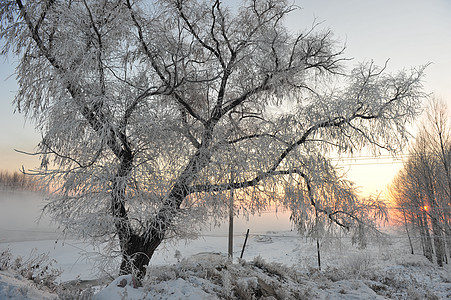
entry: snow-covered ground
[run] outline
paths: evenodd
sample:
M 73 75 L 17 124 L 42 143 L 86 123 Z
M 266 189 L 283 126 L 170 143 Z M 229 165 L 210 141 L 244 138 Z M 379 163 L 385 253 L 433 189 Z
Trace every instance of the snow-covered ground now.
M 345 236 L 321 242 L 321 272 L 317 267 L 316 245 L 313 241 L 302 238 L 291 229 L 287 214 L 264 214 L 249 221 L 239 220 L 235 221 L 234 252 L 234 262 L 227 261 L 227 226 L 206 230 L 200 239 L 188 242 L 182 241 L 161 246 L 152 259 L 149 274 L 142 287 L 135 288 L 131 276 L 116 278 L 108 266 L 103 265 L 97 249 L 84 242 L 68 239 L 60 239 L 55 227 L 45 218 L 37 227 L 35 222 L 42 204 L 33 195 L 27 194 L 0 193 L 0 253 L 7 248 L 13 258 L 21 256 L 24 262 L 42 252 L 55 261 L 50 267 L 64 271 L 55 281 L 63 284 L 53 289 L 39 289 L 37 284 L 27 280 L 27 276 L 17 268 L 2 268 L 0 259 L 0 299 L 47 299 L 60 298 L 69 299 L 76 294 L 66 287 L 76 288 L 74 279 L 86 290 L 78 299 L 120 299 L 124 296 L 128 299 L 250 299 L 256 298 L 295 299 L 451 299 L 451 265 L 440 268 L 426 260 L 418 248 L 415 255 L 411 255 L 406 236 L 403 232 L 391 229 L 387 238 L 371 240 L 368 247 L 362 250 L 351 245 L 350 237 Z M 243 256 L 243 260 L 239 260 L 246 232 L 249 227 L 250 235 Z M 103 273 L 98 271 L 99 266 L 103 267 Z

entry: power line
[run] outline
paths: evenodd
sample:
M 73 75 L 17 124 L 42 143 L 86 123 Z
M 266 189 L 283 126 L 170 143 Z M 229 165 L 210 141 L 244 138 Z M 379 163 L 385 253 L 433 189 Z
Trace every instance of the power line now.
M 392 162 L 377 162 L 359 163 L 342 163 L 338 165 L 343 166 L 354 166 L 371 165 L 385 165 L 398 164 L 402 164 L 405 162 L 401 161 L 394 161 Z
M 361 155 L 363 156 L 342 157 L 330 157 L 330 159 L 335 160 L 357 160 L 376 159 L 392 159 L 407 158 L 413 155 L 411 154 L 401 154 L 396 156 L 390 155 L 383 155 L 371 156 L 367 156 Z

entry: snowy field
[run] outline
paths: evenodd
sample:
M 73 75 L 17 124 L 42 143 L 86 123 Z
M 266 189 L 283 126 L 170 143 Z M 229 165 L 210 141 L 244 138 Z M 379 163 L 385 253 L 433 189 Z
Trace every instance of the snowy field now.
M 429 262 L 421 255 L 418 242 L 415 256 L 411 255 L 406 236 L 402 231 L 386 228 L 388 235 L 384 238 L 371 240 L 367 249 L 358 249 L 351 245 L 350 237 L 345 236 L 322 241 L 321 250 L 322 271 L 317 268 L 316 244 L 310 240 L 302 238 L 291 230 L 287 213 L 264 214 L 249 221 L 239 220 L 235 221 L 234 252 L 234 262 L 227 261 L 227 225 L 206 231 L 200 239 L 190 242 L 180 241 L 176 243 L 163 245 L 152 258 L 149 274 L 142 287 L 133 287 L 133 279 L 129 276 L 116 278 L 110 266 L 104 265 L 95 248 L 80 241 L 68 239 L 60 239 L 55 227 L 44 217 L 38 226 L 35 222 L 42 204 L 37 196 L 24 193 L 4 193 L 0 194 L 0 253 L 9 253 L 13 262 L 16 257 L 22 257 L 22 265 L 35 262 L 41 253 L 54 263 L 49 268 L 64 271 L 55 280 L 62 284 L 52 289 L 38 288 L 37 284 L 26 279 L 27 275 L 18 268 L 1 266 L 5 259 L 0 260 L 0 299 L 72 299 L 77 292 L 81 299 L 162 299 L 451 299 L 451 269 L 449 264 L 441 268 Z M 246 232 L 249 227 L 250 236 L 243 255 L 243 260 L 239 260 Z

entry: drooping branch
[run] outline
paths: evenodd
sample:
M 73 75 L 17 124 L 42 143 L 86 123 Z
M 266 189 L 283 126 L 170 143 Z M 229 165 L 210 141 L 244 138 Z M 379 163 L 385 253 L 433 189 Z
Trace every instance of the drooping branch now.
M 346 228 L 344 229 L 350 230 L 349 225 L 344 224 L 335 218 L 334 216 L 339 213 L 339 211 L 331 212 L 328 211 L 319 207 L 316 202 L 314 197 L 310 179 L 309 178 L 305 173 L 299 173 L 299 174 L 304 180 L 306 184 L 309 198 L 311 205 L 315 208 L 315 212 L 319 212 L 324 214 L 332 221 L 341 227 Z M 350 214 L 348 215 L 354 218 L 356 218 L 356 217 Z
M 268 137 L 283 143 L 285 144 L 289 144 L 285 141 L 284 141 L 281 139 L 276 135 L 272 134 L 263 133 L 261 134 L 253 134 L 245 136 L 242 136 L 238 138 L 231 140 L 228 141 L 228 144 L 233 144 L 241 142 L 246 140 L 250 140 L 258 138 L 267 137 Z
M 85 164 L 71 156 L 62 154 L 55 150 L 47 143 L 46 143 L 45 139 L 42 139 L 41 144 L 45 146 L 46 151 L 42 151 L 34 152 L 32 153 L 16 149 L 14 149 L 16 152 L 24 154 L 31 156 L 43 155 L 47 155 L 51 154 L 55 156 L 64 160 L 68 160 L 76 164 L 77 168 L 84 169 L 88 168 L 94 165 L 102 153 L 103 149 L 102 147 L 99 149 L 89 163 Z
M 88 122 L 93 130 L 100 136 L 103 136 L 106 131 L 106 143 L 113 153 L 119 159 L 120 164 L 118 169 L 112 180 L 112 212 L 115 219 L 115 226 L 122 242 L 126 241 L 131 233 L 132 229 L 124 203 L 125 195 L 125 187 L 122 181 L 131 170 L 133 161 L 133 153 L 129 142 L 125 133 L 115 129 L 102 110 L 102 106 L 95 103 L 91 109 L 87 104 L 81 87 L 68 79 L 64 83 L 64 87 L 68 92 L 73 100 L 76 104 L 80 113 Z M 20 0 L 15 0 L 18 6 L 36 45 L 40 52 L 55 70 L 63 78 L 70 78 L 70 70 L 65 68 L 44 44 L 36 27 L 34 27 L 25 7 Z M 105 94 L 105 82 L 101 54 L 101 38 L 100 33 L 97 29 L 99 47 L 98 52 L 98 64 L 101 89 L 101 93 Z M 43 145 L 53 154 L 63 159 L 67 159 L 77 164 L 82 168 L 85 166 L 73 158 L 51 149 L 50 145 Z M 95 23 L 93 19 L 91 14 L 91 21 Z M 86 6 L 89 12 L 89 8 Z
M 103 46 L 102 35 L 95 21 L 92 13 L 90 8 L 86 1 L 87 0 L 83 0 L 84 5 L 88 13 L 89 18 L 91 23 L 90 25 L 94 30 L 96 37 L 98 46 L 97 53 L 97 65 L 99 77 L 100 89 L 100 95 L 105 96 L 106 91 L 105 78 L 104 67 L 102 59 L 102 54 Z M 99 105 L 97 102 L 95 105 Z M 102 105 L 102 103 L 99 104 Z
M 94 130 L 101 135 L 103 134 L 104 126 L 108 127 L 109 137 L 107 140 L 107 144 L 118 159 L 123 156 L 122 148 L 115 138 L 116 134 L 114 129 L 111 126 L 102 112 L 101 112 L 99 107 L 94 107 L 94 109 L 89 108 L 85 102 L 84 104 L 81 88 L 74 83 L 67 80 L 65 83 L 65 87 L 79 108 L 80 112 L 89 123 Z M 69 77 L 70 71 L 64 68 L 58 61 L 55 56 L 52 55 L 49 50 L 44 44 L 36 28 L 33 24 L 21 0 L 15 0 L 18 6 L 30 32 L 32 37 L 41 53 L 53 67 L 57 73 L 60 73 L 63 78 Z

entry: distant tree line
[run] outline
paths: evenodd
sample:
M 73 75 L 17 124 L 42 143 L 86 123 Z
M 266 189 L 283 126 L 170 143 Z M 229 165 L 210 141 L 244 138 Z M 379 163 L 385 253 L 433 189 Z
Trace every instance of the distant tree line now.
M 0 190 L 17 190 L 38 191 L 42 190 L 37 177 L 28 175 L 22 173 L 17 171 L 13 172 L 4 171 L 0 171 Z
M 446 105 L 434 98 L 429 104 L 425 112 L 425 117 L 418 131 L 416 138 L 409 151 L 409 157 L 402 170 L 397 174 L 390 188 L 391 194 L 400 212 L 399 217 L 408 233 L 412 254 L 414 250 L 411 239 L 412 234 L 419 235 L 423 253 L 431 262 L 436 261 L 439 266 L 443 266 L 443 263 L 448 263 L 448 258 L 451 251 L 451 178 L 450 174 L 451 162 L 451 121 Z

